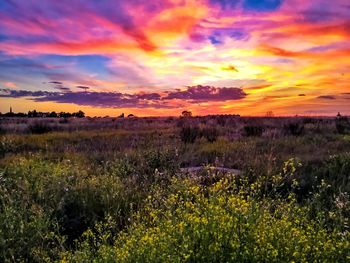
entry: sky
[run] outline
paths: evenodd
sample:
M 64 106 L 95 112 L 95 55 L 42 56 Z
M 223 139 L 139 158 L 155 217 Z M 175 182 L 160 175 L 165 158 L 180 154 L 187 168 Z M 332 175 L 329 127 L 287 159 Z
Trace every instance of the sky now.
M 184 110 L 190 110 L 195 115 L 222 114 L 240 114 L 246 116 L 262 116 L 271 111 L 276 115 L 334 115 L 338 113 L 350 114 L 350 0 L 151 0 L 59 0 L 0 0 L 0 112 L 7 112 L 11 106 L 15 112 L 26 112 L 34 109 L 42 111 L 73 111 L 82 110 L 89 116 L 116 116 L 123 112 L 127 114 L 132 113 L 138 116 L 178 116 Z

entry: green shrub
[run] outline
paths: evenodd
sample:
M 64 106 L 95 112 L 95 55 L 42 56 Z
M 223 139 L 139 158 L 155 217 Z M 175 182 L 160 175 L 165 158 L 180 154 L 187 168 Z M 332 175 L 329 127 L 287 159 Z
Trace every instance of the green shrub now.
M 201 187 L 188 181 L 174 179 L 170 194 L 166 195 L 160 192 L 148 198 L 148 204 L 143 212 L 139 213 L 136 217 L 136 221 L 130 229 L 117 237 L 112 247 L 107 241 L 108 233 L 105 226 L 97 235 L 89 232 L 90 238 L 81 244 L 77 252 L 62 254 L 63 258 L 71 262 L 90 262 L 97 259 L 110 262 L 292 262 L 318 261 L 327 262 L 345 262 L 349 259 L 350 237 L 349 232 L 341 233 L 336 230 L 326 230 L 322 212 L 311 220 L 308 215 L 308 208 L 297 204 L 292 193 L 287 199 L 271 198 L 266 197 L 260 200 L 256 195 L 259 184 L 243 184 L 244 188 L 238 186 L 233 179 L 226 178 L 209 187 Z M 99 240 L 98 246 L 92 246 L 91 240 Z
M 156 170 L 163 172 L 167 171 L 171 172 L 175 171 L 177 167 L 176 163 L 177 159 L 174 152 L 166 149 L 161 150 L 157 149 L 159 150 L 151 150 L 144 153 L 145 158 L 145 162 L 146 161 L 142 170 L 147 173 L 152 173 Z
M 55 249 L 62 250 L 73 246 L 75 239 L 79 239 L 82 233 L 104 219 L 109 214 L 113 214 L 116 222 L 115 231 L 122 229 L 126 225 L 133 210 L 133 203 L 140 203 L 139 189 L 133 189 L 131 184 L 125 192 L 124 185 L 118 177 L 101 174 L 97 176 L 93 176 L 76 164 L 64 161 L 57 163 L 35 157 L 27 159 L 22 158 L 9 162 L 1 172 L 1 193 L 1 205 L 0 242 L 4 248 L 4 253 L 12 253 L 17 258 L 26 258 L 32 261 L 35 256 L 33 251 L 40 249 L 41 253 L 54 254 Z M 61 241 L 59 245 L 51 243 Z

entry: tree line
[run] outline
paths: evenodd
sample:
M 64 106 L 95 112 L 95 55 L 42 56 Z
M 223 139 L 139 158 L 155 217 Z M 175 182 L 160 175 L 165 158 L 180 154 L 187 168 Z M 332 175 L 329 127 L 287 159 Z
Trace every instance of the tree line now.
M 80 110 L 77 112 L 69 113 L 71 112 L 60 112 L 56 113 L 55 111 L 49 112 L 42 112 L 34 110 L 32 111 L 28 111 L 28 113 L 21 113 L 23 112 L 16 113 L 11 111 L 3 114 L 1 113 L 0 112 L 0 117 L 19 117 L 38 118 L 71 118 L 69 117 L 81 118 L 85 117 L 85 113 L 84 112 Z

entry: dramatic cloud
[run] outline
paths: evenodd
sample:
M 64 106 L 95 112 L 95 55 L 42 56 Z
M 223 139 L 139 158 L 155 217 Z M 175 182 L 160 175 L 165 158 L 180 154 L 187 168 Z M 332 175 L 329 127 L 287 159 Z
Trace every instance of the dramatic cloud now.
M 58 92 L 36 91 L 17 90 L 7 89 L 0 89 L 0 97 L 15 98 L 27 97 L 37 102 L 42 102 L 71 103 L 79 105 L 84 105 L 98 107 L 108 107 L 113 108 L 120 107 L 143 108 L 151 107 L 152 108 L 175 108 L 186 102 L 194 103 L 196 102 L 219 101 L 238 100 L 244 98 L 246 95 L 240 88 L 219 88 L 207 86 L 199 86 L 189 87 L 183 91 L 167 91 L 163 93 L 139 93 L 131 94 L 116 92 L 93 92 L 89 91 L 81 92 Z M 180 103 L 172 103 L 172 100 L 180 100 Z M 66 91 L 62 87 L 61 91 Z
M 246 93 L 239 88 L 231 88 L 233 87 L 228 88 L 224 87 L 222 88 L 218 88 L 210 86 L 203 86 L 199 85 L 197 86 L 191 86 L 186 89 L 187 90 L 181 91 L 169 92 L 167 96 L 163 99 L 173 99 L 188 100 L 194 102 L 220 101 L 235 100 L 241 99 L 245 97 Z
M 137 0 L 73 0 L 47 1 L 27 0 L 0 1 L 0 89 L 23 89 L 12 94 L 4 91 L 0 99 L 0 111 L 6 110 L 10 103 L 17 103 L 27 110 L 37 107 L 39 101 L 46 101 L 46 107 L 55 107 L 55 103 L 67 102 L 86 106 L 95 114 L 103 115 L 102 107 L 140 107 L 144 115 L 166 115 L 175 112 L 164 108 L 186 107 L 196 114 L 237 113 L 244 115 L 263 115 L 268 111 L 273 111 L 276 115 L 316 113 L 333 115 L 338 109 L 349 114 L 348 100 L 343 99 L 339 94 L 350 92 L 350 17 L 349 0 L 233 0 L 154 0 L 150 2 Z M 32 90 L 47 90 L 47 94 L 33 93 Z M 20 97 L 28 98 L 24 106 Z M 189 86 L 179 91 L 174 88 Z
M 5 89 L 4 89 L 0 89 L 0 97 L 9 98 L 31 97 L 45 97 L 56 96 L 60 94 L 59 92 L 38 91 L 17 90 Z

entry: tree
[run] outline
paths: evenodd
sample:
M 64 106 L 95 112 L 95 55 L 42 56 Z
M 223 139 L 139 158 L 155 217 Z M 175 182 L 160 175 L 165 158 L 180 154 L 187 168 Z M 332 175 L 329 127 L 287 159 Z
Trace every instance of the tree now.
M 54 111 L 53 111 L 47 116 L 53 118 L 57 118 L 58 116 L 56 112 Z
M 85 113 L 82 111 L 80 110 L 74 114 L 76 116 L 74 117 L 80 118 L 84 118 L 85 117 Z
M 193 112 L 189 111 L 186 110 L 182 112 L 181 117 L 192 117 L 192 113 Z
M 274 117 L 274 115 L 273 111 L 267 111 L 265 116 L 268 117 Z
M 60 112 L 59 115 L 59 117 L 64 118 L 68 118 L 72 117 L 72 114 L 68 112 Z
M 37 117 L 38 115 L 37 111 L 35 110 L 31 111 L 28 111 L 28 117 Z

